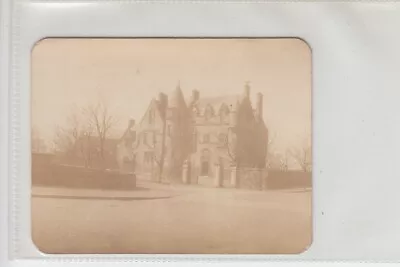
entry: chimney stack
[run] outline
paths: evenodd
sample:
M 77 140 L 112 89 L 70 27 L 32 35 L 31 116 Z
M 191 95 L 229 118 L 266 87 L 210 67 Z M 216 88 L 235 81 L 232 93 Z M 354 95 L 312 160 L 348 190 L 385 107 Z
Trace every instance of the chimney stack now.
M 135 124 L 135 120 L 134 119 L 130 119 L 128 123 L 128 129 L 131 129 Z
M 168 97 L 167 95 L 163 93 L 159 93 L 159 97 L 158 99 L 160 107 L 161 113 L 162 111 L 163 115 L 165 115 L 167 107 L 168 107 Z
M 197 90 L 193 90 L 192 93 L 192 103 L 194 103 L 198 101 L 200 96 L 199 91 Z
M 249 82 L 246 82 L 245 87 L 244 93 L 245 97 L 249 98 L 250 96 L 250 86 Z
M 257 92 L 256 107 L 256 114 L 259 119 L 263 119 L 263 94 L 259 92 L 258 94 Z
M 229 123 L 231 127 L 236 127 L 238 122 L 238 113 L 239 103 L 237 102 L 233 107 L 232 104 L 230 108 L 229 119 Z

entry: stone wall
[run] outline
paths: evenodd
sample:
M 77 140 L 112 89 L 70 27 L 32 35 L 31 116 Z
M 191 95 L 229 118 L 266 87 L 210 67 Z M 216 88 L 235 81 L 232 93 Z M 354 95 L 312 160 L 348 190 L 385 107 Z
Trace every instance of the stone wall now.
M 308 189 L 312 187 L 312 173 L 308 172 L 298 171 L 285 171 L 273 170 L 267 171 L 266 169 L 252 168 L 240 168 L 236 170 L 236 185 L 232 173 L 232 168 L 227 174 L 225 171 L 223 187 L 234 187 L 243 189 L 260 190 L 274 190 L 297 189 Z M 227 175 L 231 178 L 227 180 Z
M 130 173 L 122 173 L 118 171 L 113 171 L 87 168 L 74 166 L 62 165 L 53 163 L 50 155 L 32 155 L 32 185 L 48 186 L 53 187 L 83 188 L 98 189 L 109 189 L 128 190 L 136 188 L 136 178 L 134 174 Z
M 266 187 L 271 190 L 287 189 L 302 188 L 312 188 L 312 173 L 310 172 L 296 171 L 291 171 L 270 170 L 268 174 L 267 183 Z
M 267 178 L 268 175 L 266 170 L 265 169 L 255 168 L 241 168 L 237 169 L 237 183 L 236 187 L 239 188 L 243 189 L 262 190 L 264 187 L 264 183 Z

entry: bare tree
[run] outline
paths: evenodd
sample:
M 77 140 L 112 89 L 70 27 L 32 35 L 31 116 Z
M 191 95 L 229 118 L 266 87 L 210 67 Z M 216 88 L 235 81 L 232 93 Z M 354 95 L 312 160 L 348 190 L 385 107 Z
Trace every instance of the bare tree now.
M 80 109 L 75 106 L 74 105 L 71 109 L 70 113 L 67 117 L 64 126 L 57 125 L 55 129 L 55 133 L 54 142 L 56 150 L 67 153 L 71 153 L 75 151 L 77 142 L 79 138 L 81 133 L 81 129 L 83 121 Z
M 283 155 L 280 154 L 280 159 L 279 157 L 280 163 L 280 170 L 285 172 L 289 170 L 289 152 L 287 149 Z
M 228 133 L 224 138 L 220 147 L 219 147 L 224 155 L 222 155 L 222 157 L 227 156 L 230 162 L 230 166 L 234 167 L 238 165 L 237 143 L 236 129 L 234 128 L 230 128 L 229 130 L 228 128 Z
M 74 142 L 72 136 L 69 135 L 65 128 L 58 125 L 55 128 L 54 133 L 54 137 L 53 142 L 55 150 L 55 152 L 63 152 L 68 153 L 72 151 L 73 150 Z
M 299 148 L 294 148 L 290 150 L 290 154 L 293 158 L 298 164 L 304 172 L 311 172 L 312 166 L 312 155 L 311 140 L 307 139 L 303 141 L 303 145 Z
M 38 153 L 45 152 L 47 151 L 47 147 L 45 143 L 43 138 L 41 136 L 39 131 L 36 126 L 33 126 L 31 130 L 31 151 L 34 152 Z
M 79 149 L 84 160 L 84 164 L 86 168 L 91 167 L 92 163 L 92 157 L 93 151 L 92 142 L 92 138 L 94 131 L 94 127 L 90 120 L 88 120 L 82 127 L 80 134 L 80 142 L 78 142 L 79 146 Z
M 274 134 L 268 141 L 267 162 L 267 168 L 271 170 L 275 169 L 276 170 L 284 171 L 284 172 L 288 171 L 289 167 L 290 152 L 291 151 L 287 150 L 283 153 L 277 152 L 275 146 L 278 134 L 277 136 L 276 131 Z
M 71 110 L 69 115 L 67 116 L 65 124 L 63 126 L 57 125 L 55 131 L 55 137 L 53 142 L 57 151 L 64 153 L 69 156 L 76 157 L 78 152 L 83 158 L 85 167 L 91 167 L 91 156 L 92 152 L 91 139 L 93 135 L 94 131 L 94 126 L 91 120 L 87 115 L 84 109 L 74 106 Z
M 89 124 L 93 127 L 95 132 L 99 139 L 99 150 L 102 160 L 104 160 L 105 142 L 109 135 L 110 131 L 115 125 L 117 121 L 116 117 L 110 114 L 110 110 L 108 105 L 103 101 L 102 101 L 95 105 L 91 105 L 83 109 L 84 114 L 88 117 Z
M 152 162 L 156 163 L 157 167 L 157 182 L 161 183 L 164 171 L 165 159 L 167 151 L 166 144 L 165 146 L 167 136 L 166 131 L 166 124 L 164 121 L 161 133 L 153 132 L 153 137 L 151 141 L 152 142 L 147 142 L 147 145 L 151 148 L 153 152 L 152 157 Z
M 277 169 L 276 163 L 277 161 L 277 156 L 274 150 L 274 144 L 277 134 L 276 135 L 276 131 L 272 137 L 268 136 L 268 140 L 267 147 L 268 148 L 267 152 L 266 161 L 266 165 L 268 169 Z
M 276 152 L 272 153 L 271 153 L 267 156 L 269 157 L 267 165 L 270 170 L 273 170 L 288 171 L 289 167 L 289 160 L 288 153 L 283 154 Z

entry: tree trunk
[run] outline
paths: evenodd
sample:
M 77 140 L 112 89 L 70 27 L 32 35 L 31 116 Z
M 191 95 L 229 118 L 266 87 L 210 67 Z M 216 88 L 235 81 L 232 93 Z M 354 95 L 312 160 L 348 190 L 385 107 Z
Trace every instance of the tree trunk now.
M 157 177 L 157 182 L 160 183 L 162 182 L 163 168 L 163 160 L 161 160 L 161 163 L 160 161 Z
M 159 170 L 157 180 L 158 183 L 161 183 L 164 169 L 165 149 L 166 133 L 166 121 L 165 119 L 163 120 L 162 135 L 161 148 L 160 155 L 159 166 Z

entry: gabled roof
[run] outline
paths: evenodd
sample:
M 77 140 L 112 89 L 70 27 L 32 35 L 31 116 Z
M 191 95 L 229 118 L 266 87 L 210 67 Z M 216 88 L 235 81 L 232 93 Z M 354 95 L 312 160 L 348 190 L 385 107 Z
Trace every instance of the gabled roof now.
M 154 106 L 155 106 L 155 116 L 157 116 L 162 119 L 163 119 L 163 113 L 161 111 L 161 107 L 160 102 L 153 98 L 150 102 L 145 112 L 140 120 L 139 125 L 142 124 L 143 121 L 150 109 Z
M 129 139 L 133 141 L 134 141 L 135 137 L 136 139 L 135 130 L 136 126 L 129 128 L 127 128 L 119 140 L 120 141 L 124 140 Z
M 240 104 L 242 100 L 242 96 L 240 95 L 224 95 L 226 96 L 211 97 L 201 98 L 193 105 L 195 106 L 199 109 L 200 113 L 204 113 L 203 112 L 207 106 L 211 106 L 214 110 L 215 113 L 218 113 L 220 109 L 223 105 L 225 105 L 230 109 L 236 109 L 239 104 Z

